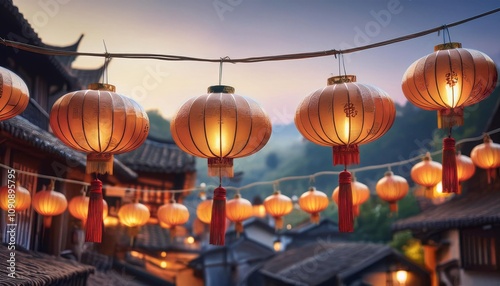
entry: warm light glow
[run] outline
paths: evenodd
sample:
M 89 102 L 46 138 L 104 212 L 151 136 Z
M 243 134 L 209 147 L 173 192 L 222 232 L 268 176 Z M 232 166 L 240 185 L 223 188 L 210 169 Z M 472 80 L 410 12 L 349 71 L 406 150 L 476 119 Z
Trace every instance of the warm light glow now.
M 135 258 L 142 259 L 144 258 L 144 254 L 141 253 L 133 250 L 131 252 L 130 250 L 130 255 Z
M 118 218 L 110 216 L 105 217 L 107 218 L 103 218 L 103 222 L 106 227 L 116 226 L 120 223 L 119 222 Z
M 189 244 L 193 244 L 195 241 L 194 237 L 190 236 L 185 239 L 185 243 Z
M 8 196 L 9 194 L 9 186 L 2 186 L 0 189 L 0 208 L 6 211 L 13 207 L 13 209 L 17 212 L 23 211 L 30 207 L 31 203 L 31 195 L 29 191 L 23 187 L 19 186 L 15 186 L 15 199 L 9 200 Z
M 118 217 L 121 223 L 129 227 L 141 226 L 147 223 L 150 217 L 150 212 L 148 208 L 144 205 L 140 203 L 129 203 L 121 206 L 118 212 Z
M 275 220 L 275 225 L 276 229 L 281 229 L 283 226 L 283 216 L 288 215 L 293 209 L 293 204 L 292 200 L 288 197 L 282 194 L 278 191 L 275 191 L 273 195 L 268 196 L 263 203 L 265 207 L 267 213 L 272 216 Z
M 397 202 L 405 197 L 409 190 L 409 186 L 405 178 L 397 175 L 394 175 L 392 171 L 388 171 L 383 178 L 378 181 L 376 185 L 376 192 L 379 197 L 383 200 L 388 202 L 390 206 L 391 212 L 397 212 Z
M 161 252 L 161 257 L 164 257 L 162 258 L 166 257 L 167 253 L 164 251 Z
M 71 215 L 76 218 L 83 221 L 86 221 L 88 214 L 89 197 L 85 196 L 76 196 L 71 199 L 68 205 L 68 209 Z M 105 219 L 108 215 L 108 206 L 107 202 L 103 199 L 103 219 Z
M 210 224 L 211 220 L 212 210 L 213 200 L 209 199 L 211 200 L 206 200 L 199 203 L 197 207 L 196 212 L 198 219 L 202 222 L 206 224 Z
M 278 239 L 274 241 L 273 246 L 274 251 L 277 252 L 281 251 L 282 247 L 282 242 Z
M 341 135 L 340 136 L 341 141 L 347 143 L 350 141 L 350 128 L 351 130 L 350 121 L 350 117 L 348 117 L 346 116 L 344 120 L 344 133 Z
M 406 283 L 408 274 L 407 271 L 403 270 L 398 270 L 396 273 L 396 280 L 400 283 L 398 284 L 404 285 Z
M 167 268 L 167 262 L 166 261 L 162 261 L 160 264 L 161 268 Z
M 264 205 L 260 204 L 261 205 L 254 205 L 253 208 L 253 216 L 261 218 L 264 218 L 266 215 L 266 211 Z
M 447 106 L 449 108 L 455 108 L 457 105 L 460 98 L 461 91 L 460 90 L 459 83 L 456 83 L 456 84 L 452 86 L 448 84 L 446 84 L 446 95 L 447 93 L 446 101 L 444 102 Z
M 291 224 L 287 224 L 286 227 L 287 230 L 291 230 L 292 229 L 292 225 Z
M 413 181 L 418 184 L 427 188 L 432 188 L 442 180 L 442 167 L 441 163 L 433 161 L 430 156 L 430 153 L 426 153 L 422 161 L 416 164 L 412 167 L 410 175 Z
M 164 224 L 168 225 L 172 227 L 186 223 L 189 219 L 189 212 L 187 207 L 174 201 L 170 201 L 170 202 L 163 205 L 158 208 L 157 215 L 159 221 Z
M 302 194 L 298 201 L 300 208 L 304 211 L 311 214 L 311 221 L 314 223 L 319 223 L 320 215 L 319 213 L 328 207 L 329 200 L 326 194 L 322 192 L 317 190 L 312 186 L 309 190 Z
M 227 218 L 233 222 L 241 222 L 249 218 L 253 215 L 253 208 L 251 202 L 246 199 L 241 197 L 240 195 L 236 195 L 233 199 L 226 201 L 226 214 Z

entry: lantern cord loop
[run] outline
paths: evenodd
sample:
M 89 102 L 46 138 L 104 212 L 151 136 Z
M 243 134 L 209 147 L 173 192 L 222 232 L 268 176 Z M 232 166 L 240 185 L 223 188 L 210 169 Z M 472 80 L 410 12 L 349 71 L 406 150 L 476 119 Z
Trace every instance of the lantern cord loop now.
M 222 83 L 222 74 L 223 64 L 224 60 L 229 60 L 231 59 L 227 56 L 223 57 L 220 58 L 219 75 L 219 85 L 223 84 Z
M 448 40 L 450 44 L 452 42 L 451 39 L 450 33 L 448 28 L 448 24 L 447 26 L 446 24 L 442 26 L 443 34 L 443 44 L 446 44 L 446 35 L 448 36 Z M 438 31 L 438 35 L 439 37 L 439 32 L 441 31 Z
M 5 39 L 0 37 L 0 44 L 29 52 L 48 55 L 71 56 L 113 57 L 114 58 L 139 59 L 150 59 L 172 61 L 186 61 L 209 62 L 221 62 L 221 59 L 199 58 L 195 57 L 159 54 L 137 53 L 106 53 L 76 52 L 37 46 Z M 250 63 L 274 61 L 294 60 L 329 56 L 339 54 L 338 50 L 332 49 L 320 51 L 300 53 L 253 57 L 232 59 L 226 58 L 228 62 L 235 63 Z M 443 29 L 443 24 L 441 26 L 410 34 L 387 40 L 366 45 L 343 50 L 342 53 L 347 54 L 384 46 L 413 39 L 437 32 Z M 448 28 L 460 25 L 492 14 L 500 12 L 500 7 L 478 15 L 445 25 Z
M 103 76 L 104 77 L 103 80 L 104 83 L 108 84 L 108 80 L 109 78 L 108 73 L 108 69 L 107 67 L 111 59 L 110 55 L 109 55 L 105 41 L 103 39 L 103 43 L 105 51 L 105 58 L 103 67 L 104 71 Z

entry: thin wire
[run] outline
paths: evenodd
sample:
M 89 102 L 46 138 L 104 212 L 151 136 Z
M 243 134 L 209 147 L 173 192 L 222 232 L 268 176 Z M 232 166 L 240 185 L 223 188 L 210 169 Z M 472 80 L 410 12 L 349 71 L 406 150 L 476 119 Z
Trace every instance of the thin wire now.
M 101 53 L 79 52 L 67 51 L 44 47 L 40 47 L 19 42 L 4 39 L 0 37 L 0 42 L 4 45 L 31 52 L 48 55 L 75 56 L 82 56 L 105 57 L 116 58 L 139 59 L 151 59 L 171 61 L 187 61 L 210 62 L 221 62 L 220 58 L 218 59 L 201 58 L 172 55 L 157 54 L 113 53 Z M 277 55 L 230 59 L 228 58 L 227 62 L 236 63 L 251 63 L 273 61 L 293 60 L 311 58 L 330 56 L 339 54 L 339 50 L 331 49 L 333 50 Z M 347 54 L 384 46 L 424 36 L 433 33 L 438 32 L 443 29 L 443 24 L 441 26 L 414 33 L 384 41 L 374 43 L 349 49 L 342 50 L 342 53 Z M 500 7 L 487 12 L 445 25 L 448 28 L 460 25 L 489 15 L 500 12 Z

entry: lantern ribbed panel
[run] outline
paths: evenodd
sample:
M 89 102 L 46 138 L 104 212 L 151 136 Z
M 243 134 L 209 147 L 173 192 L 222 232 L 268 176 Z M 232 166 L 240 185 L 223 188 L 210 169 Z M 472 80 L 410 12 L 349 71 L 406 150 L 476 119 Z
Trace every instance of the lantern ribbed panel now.
M 311 213 L 317 213 L 322 211 L 328 207 L 329 201 L 327 195 L 323 192 L 319 191 L 314 188 L 309 188 L 311 189 L 301 195 L 298 202 L 301 209 L 306 212 Z
M 312 93 L 301 102 L 297 109 L 295 117 L 295 123 L 300 133 L 311 142 L 324 146 L 336 146 L 368 143 L 375 140 L 387 132 L 394 122 L 396 111 L 392 99 L 383 90 L 370 85 L 351 82 L 329 85 Z
M 161 222 L 172 227 L 172 226 L 181 225 L 185 223 L 189 220 L 189 212 L 186 206 L 175 202 L 170 202 L 159 207 L 157 212 L 157 216 L 160 221 Z
M 411 178 L 415 183 L 425 187 L 430 188 L 436 186 L 442 179 L 442 165 L 438 162 L 432 161 L 429 154 L 427 154 L 422 161 L 414 165 L 411 170 Z
M 17 212 L 23 211 L 30 207 L 31 203 L 31 195 L 29 191 L 25 188 L 20 186 L 15 186 L 15 197 L 13 207 L 13 209 Z M 0 189 L 0 206 L 3 210 L 8 211 L 9 209 L 9 190 L 8 186 L 2 186 Z
M 244 198 L 241 198 L 241 196 L 237 196 L 232 199 L 227 201 L 226 206 L 226 214 L 227 218 L 233 222 L 241 222 L 253 216 L 253 208 L 251 202 Z
M 395 175 L 391 172 L 387 172 L 384 177 L 379 180 L 376 185 L 376 193 L 381 199 L 390 203 L 393 203 L 402 199 L 405 197 L 409 190 L 409 186 L 407 180 L 401 176 Z
M 364 184 L 357 181 L 352 181 L 351 185 L 352 195 L 352 200 L 353 206 L 358 206 L 362 204 L 368 200 L 370 196 L 370 191 L 367 185 Z M 337 205 L 338 205 L 339 188 L 338 185 L 334 190 L 332 194 L 332 198 Z
M 24 111 L 28 105 L 29 101 L 29 91 L 25 83 L 18 75 L 7 69 L 0 67 L 0 121 L 6 120 L 18 115 Z
M 76 218 L 84 221 L 88 218 L 88 213 L 89 197 L 85 196 L 76 196 L 71 199 L 68 205 L 68 209 L 71 215 Z M 108 213 L 108 206 L 107 202 L 103 199 L 103 219 L 107 217 Z
M 211 222 L 212 210 L 213 200 L 209 199 L 211 200 L 205 200 L 199 203 L 196 210 L 196 213 L 199 220 L 206 224 L 210 224 Z
M 276 191 L 273 195 L 269 196 L 265 199 L 263 204 L 264 204 L 267 213 L 274 217 L 280 217 L 284 216 L 288 214 L 292 211 L 293 207 L 293 205 L 292 200 L 288 197 Z
M 66 94 L 55 102 L 50 113 L 50 125 L 55 135 L 67 145 L 74 149 L 87 153 L 106 153 L 117 154 L 133 150 L 140 146 L 146 139 L 149 131 L 149 120 L 147 114 L 141 106 L 131 99 L 113 92 L 104 90 L 81 90 Z
M 456 156 L 457 168 L 457 177 L 460 182 L 467 180 L 473 176 L 475 172 L 475 166 L 471 158 L 462 154 L 458 153 Z
M 118 217 L 121 223 L 129 227 L 134 227 L 141 226 L 147 223 L 150 217 L 150 212 L 148 208 L 144 204 L 138 203 L 129 203 L 121 206 L 118 212 Z
M 474 147 L 471 153 L 471 159 L 475 165 L 483 169 L 491 169 L 500 167 L 500 144 L 494 143 L 489 137 L 485 137 L 484 142 Z
M 453 108 L 472 105 L 486 98 L 494 90 L 497 80 L 497 70 L 495 64 L 490 57 L 483 53 L 474 50 L 459 48 L 439 50 L 416 61 L 408 68 L 403 77 L 402 84 L 402 89 L 405 96 L 411 103 L 425 110 L 436 110 Z
M 36 193 L 33 199 L 32 205 L 36 212 L 44 216 L 54 216 L 58 215 L 62 213 L 66 210 L 68 204 L 65 196 L 61 193 L 51 190 L 43 190 Z
M 194 156 L 205 158 L 237 158 L 251 155 L 260 150 L 269 140 L 271 133 L 271 123 L 267 115 L 261 107 L 253 100 L 236 94 L 222 93 L 211 93 L 190 99 L 180 107 L 171 122 L 171 131 L 173 139 L 182 150 Z

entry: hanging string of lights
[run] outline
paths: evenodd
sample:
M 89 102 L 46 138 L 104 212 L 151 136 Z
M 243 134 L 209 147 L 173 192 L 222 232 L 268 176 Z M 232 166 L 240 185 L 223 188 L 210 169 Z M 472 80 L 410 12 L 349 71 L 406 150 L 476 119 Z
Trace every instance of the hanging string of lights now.
M 260 181 L 251 183 L 240 187 L 230 186 L 225 187 L 225 188 L 239 193 L 244 190 L 259 186 L 266 186 L 268 185 L 277 186 L 281 183 L 286 181 L 301 180 L 313 180 L 318 177 L 323 176 L 339 175 L 341 171 L 321 171 L 309 175 L 293 176 L 284 177 L 271 181 Z M 376 165 L 372 165 L 356 168 L 352 168 L 351 172 L 355 173 L 372 170 L 382 169 L 386 169 L 411 163 L 422 159 L 422 154 L 408 159 L 399 161 Z M 88 182 L 66 179 L 53 176 L 29 172 L 21 170 L 16 170 L 16 173 L 23 174 L 34 177 L 58 181 L 73 184 L 80 185 L 86 187 L 91 186 Z M 486 132 L 480 136 L 465 138 L 457 141 L 457 145 L 463 144 L 465 143 L 483 140 L 485 134 L 490 135 L 495 134 L 500 132 L 500 128 L 499 128 Z M 207 187 L 198 187 L 189 189 L 169 190 L 154 190 L 156 192 L 180 193 L 206 191 Z M 147 190 L 142 189 L 140 190 L 128 187 L 118 187 L 110 185 L 103 185 L 103 188 L 110 188 L 127 190 L 129 191 L 148 192 L 153 190 Z M 438 150 L 429 154 L 432 156 L 438 155 L 442 153 L 442 150 Z M 7 169 L 12 169 L 12 167 L 0 163 L 0 168 Z
M 234 58 L 224 57 L 224 61 L 230 63 L 251 63 L 275 61 L 293 60 L 331 56 L 336 56 L 342 54 L 347 54 L 389 45 L 413 39 L 434 33 L 478 19 L 495 13 L 500 12 L 500 7 L 492 10 L 458 21 L 429 29 L 395 38 L 366 45 L 343 50 L 338 50 L 334 49 L 321 51 L 276 55 L 251 57 L 245 58 Z M 171 61 L 187 61 L 220 63 L 221 59 L 202 58 L 185 56 L 160 54 L 138 53 L 106 53 L 77 52 L 67 51 L 44 47 L 41 47 L 15 41 L 8 40 L 0 37 L 0 43 L 7 46 L 34 53 L 57 56 L 85 56 L 111 58 L 138 59 L 147 59 Z

